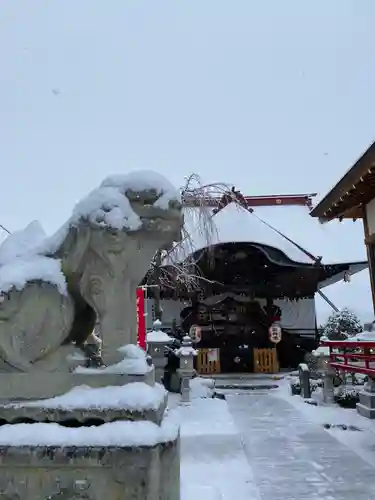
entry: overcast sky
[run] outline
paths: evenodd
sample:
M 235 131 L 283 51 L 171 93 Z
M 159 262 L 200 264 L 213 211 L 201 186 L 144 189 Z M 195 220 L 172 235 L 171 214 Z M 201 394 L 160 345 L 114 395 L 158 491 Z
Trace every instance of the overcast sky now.
M 375 139 L 375 31 L 375 0 L 262 0 L 147 0 L 2 0 L 0 6 L 0 156 L 2 208 L 0 222 L 11 230 L 19 229 L 33 219 L 39 219 L 47 232 L 52 232 L 66 220 L 74 203 L 109 174 L 138 169 L 156 169 L 180 186 L 186 174 L 197 171 L 206 182 L 220 181 L 235 184 L 245 194 L 272 194 L 296 192 L 326 192 Z M 328 293 L 340 305 L 354 305 L 360 313 L 372 315 L 366 271 L 349 285 L 337 285 Z M 349 226 L 347 245 L 353 245 L 353 257 L 357 257 L 363 236 L 351 238 Z

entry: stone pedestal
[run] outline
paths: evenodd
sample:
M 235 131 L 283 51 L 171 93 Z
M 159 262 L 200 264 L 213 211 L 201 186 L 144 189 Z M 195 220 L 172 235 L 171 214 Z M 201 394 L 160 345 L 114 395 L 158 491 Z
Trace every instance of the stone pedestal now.
M 36 446 L 26 446 L 20 447 L 0 446 L 0 499 L 5 500 L 68 500 L 82 499 L 91 500 L 180 500 L 179 438 L 150 446 L 128 447 L 101 447 L 79 446 L 70 447 Z
M 359 396 L 359 402 L 357 405 L 357 409 L 358 413 L 366 418 L 375 419 L 375 381 L 371 378 L 364 386 L 363 390 L 360 391 Z
M 178 427 L 170 417 L 165 417 L 167 402 L 167 393 L 161 385 L 155 384 L 153 367 L 147 366 L 145 353 L 134 346 L 121 349 L 128 355 L 124 363 L 104 368 L 88 369 L 81 367 L 79 373 L 53 373 L 37 372 L 26 374 L 3 374 L 4 384 L 0 389 L 3 399 L 0 403 L 0 498 L 6 500 L 72 500 L 76 499 L 97 500 L 180 500 L 180 464 Z M 122 366 L 134 370 L 148 368 L 144 373 L 134 374 L 116 373 Z M 46 398 L 47 394 L 55 397 Z
M 45 400 L 16 402 L 0 405 L 0 469 L 0 498 L 6 500 L 72 500 L 80 498 L 88 500 L 180 500 L 180 460 L 178 427 L 171 417 L 164 417 L 167 400 L 167 394 L 163 386 L 131 383 L 123 387 L 77 388 L 69 394 Z

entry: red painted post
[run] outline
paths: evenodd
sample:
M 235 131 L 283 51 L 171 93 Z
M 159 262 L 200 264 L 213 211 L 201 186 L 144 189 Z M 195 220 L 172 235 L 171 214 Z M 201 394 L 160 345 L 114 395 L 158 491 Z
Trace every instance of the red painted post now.
M 144 292 L 143 288 L 139 287 L 136 292 L 137 316 L 138 340 L 138 344 L 142 349 L 146 350 L 146 335 L 145 312 L 145 303 Z

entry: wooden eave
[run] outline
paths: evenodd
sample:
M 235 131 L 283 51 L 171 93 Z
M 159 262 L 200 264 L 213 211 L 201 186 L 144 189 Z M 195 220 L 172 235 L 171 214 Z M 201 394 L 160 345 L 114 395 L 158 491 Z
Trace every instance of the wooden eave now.
M 363 214 L 363 206 L 375 198 L 375 141 L 362 156 L 342 178 L 313 209 L 309 214 L 313 217 L 317 217 L 323 222 L 338 218 L 339 219 L 349 218 L 352 219 L 362 218 Z

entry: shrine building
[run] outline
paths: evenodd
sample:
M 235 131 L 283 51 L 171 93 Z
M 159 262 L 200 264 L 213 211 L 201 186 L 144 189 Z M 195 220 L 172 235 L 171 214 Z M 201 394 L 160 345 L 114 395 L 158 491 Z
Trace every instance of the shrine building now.
M 208 373 L 218 371 L 226 373 L 259 371 L 258 354 L 271 349 L 276 356 L 272 362 L 282 369 L 294 368 L 303 360 L 305 353 L 315 347 L 317 340 L 317 326 L 315 297 L 318 293 L 325 298 L 324 291 L 326 287 L 339 281 L 349 281 L 353 275 L 367 268 L 367 259 L 351 259 L 344 241 L 344 234 L 336 228 L 328 230 L 309 215 L 315 194 L 256 196 L 244 196 L 234 189 L 220 197 L 206 198 L 204 207 L 214 226 L 208 242 L 194 215 L 196 200 L 189 198 L 182 200 L 185 207 L 185 229 L 190 236 L 188 245 L 183 239 L 163 263 L 164 268 L 171 267 L 169 275 L 173 276 L 173 262 L 187 263 L 194 262 L 199 269 L 199 285 L 192 290 L 177 282 L 172 286 L 160 286 L 163 326 L 179 326 L 187 333 L 192 325 L 200 326 L 201 338 L 198 346 L 208 357 L 200 371 Z M 151 286 L 147 298 L 147 327 L 151 329 L 155 302 Z M 271 342 L 270 333 L 272 324 L 280 328 L 281 340 L 277 343 Z M 267 371 L 276 371 L 275 365 Z

